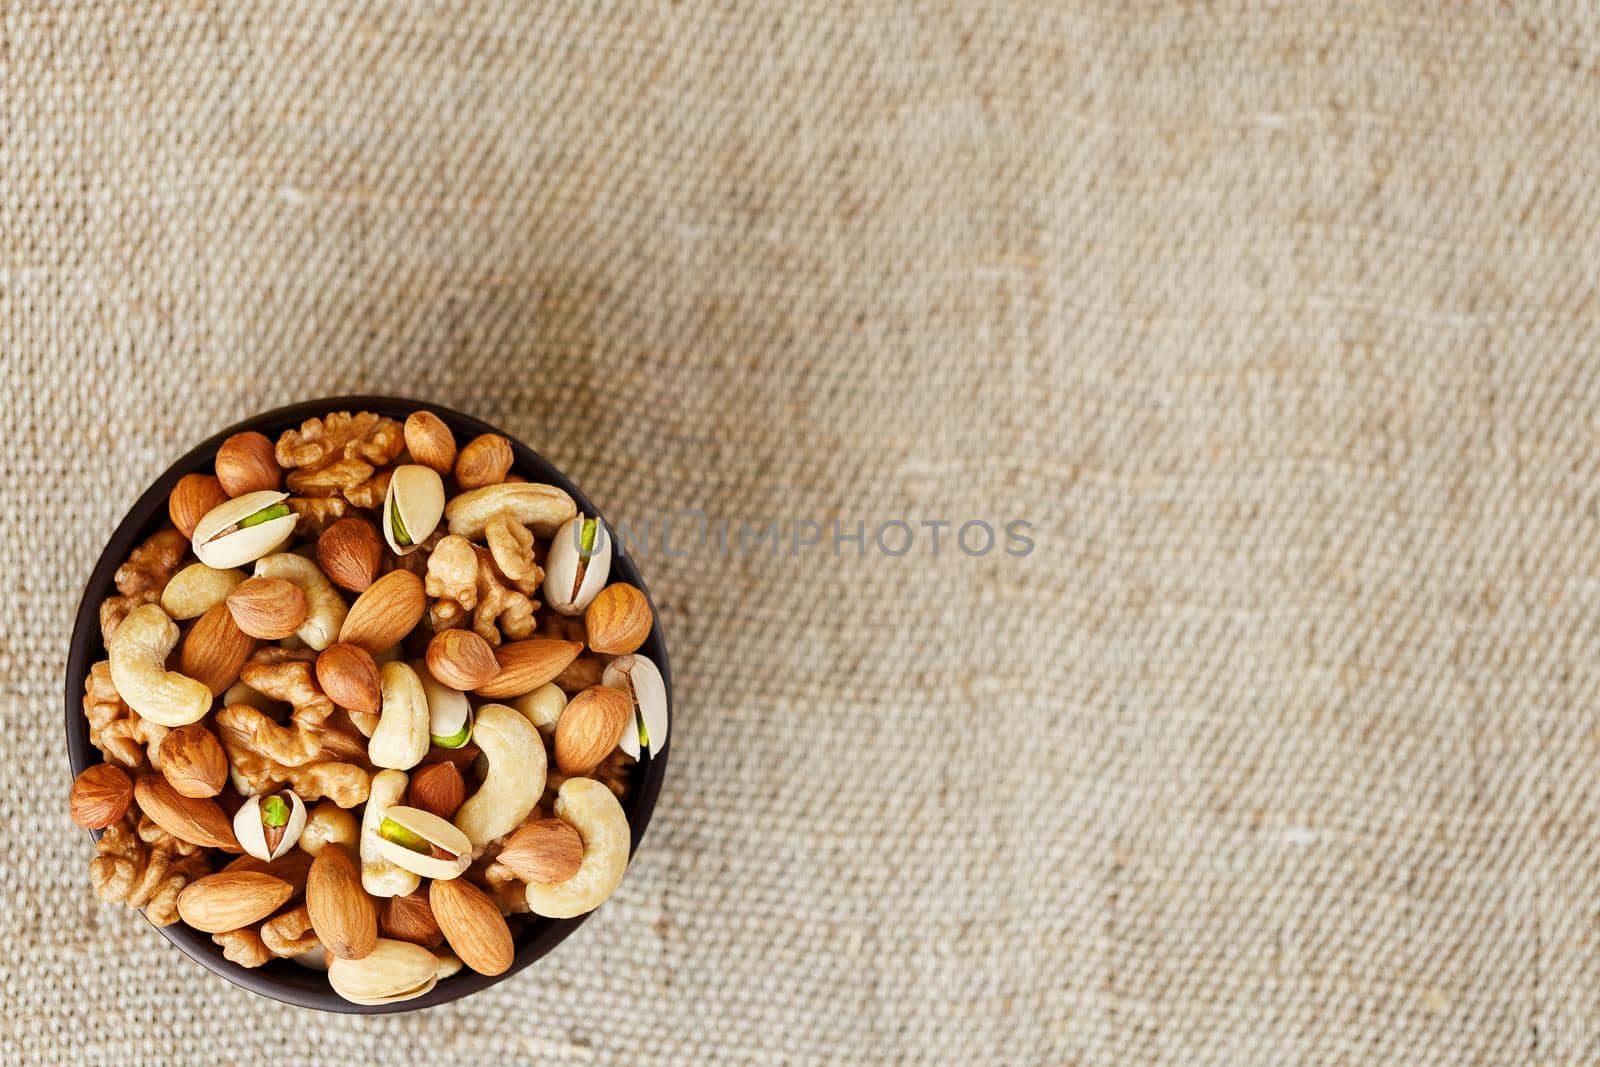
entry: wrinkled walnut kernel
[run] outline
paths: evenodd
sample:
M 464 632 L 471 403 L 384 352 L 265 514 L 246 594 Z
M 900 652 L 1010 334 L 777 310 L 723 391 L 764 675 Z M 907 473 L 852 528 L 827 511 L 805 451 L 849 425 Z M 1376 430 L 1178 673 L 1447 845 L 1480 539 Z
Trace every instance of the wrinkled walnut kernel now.
M 148 759 L 152 765 L 158 765 L 157 752 L 169 729 L 144 719 L 121 699 L 111 679 L 109 661 L 99 661 L 92 666 L 85 682 L 84 711 L 89 727 L 89 739 L 107 761 L 129 770 L 136 769 Z
M 250 927 L 213 934 L 212 939 L 223 951 L 224 958 L 240 966 L 251 969 L 261 967 L 274 958 L 256 929 Z
M 509 587 L 497 570 L 487 549 L 477 546 L 457 535 L 450 535 L 440 541 L 429 559 L 425 590 L 432 599 L 429 608 L 429 620 L 435 631 L 467 625 L 492 645 L 498 646 L 503 639 L 518 640 L 534 633 L 534 612 L 538 605 L 525 594 Z
M 168 850 L 148 845 L 138 838 L 131 816 L 108 828 L 96 844 L 97 857 L 90 864 L 91 881 L 98 896 L 107 902 L 120 901 L 143 910 L 151 922 L 159 927 L 168 925 L 177 920 L 176 899 L 187 883 L 210 872 L 210 861 L 203 852 L 177 858 Z

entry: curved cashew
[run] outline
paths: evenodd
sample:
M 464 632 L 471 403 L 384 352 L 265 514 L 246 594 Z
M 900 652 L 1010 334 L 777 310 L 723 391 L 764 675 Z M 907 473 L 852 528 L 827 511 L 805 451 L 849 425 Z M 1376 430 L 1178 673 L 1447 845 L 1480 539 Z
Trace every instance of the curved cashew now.
M 419 876 L 394 865 L 380 855 L 378 849 L 379 829 L 389 807 L 401 803 L 408 784 L 407 775 L 400 770 L 383 770 L 373 777 L 369 796 L 363 816 L 359 848 L 363 888 L 374 897 L 406 896 L 415 891 L 420 883 Z
M 129 613 L 112 637 L 109 649 L 110 667 L 113 685 L 123 701 L 145 718 L 159 725 L 173 728 L 197 722 L 210 710 L 213 699 L 210 689 L 201 681 L 165 669 L 165 660 L 179 640 L 179 628 L 158 604 L 146 604 Z
M 162 607 L 174 620 L 185 620 L 198 617 L 225 600 L 235 587 L 245 580 L 245 574 L 236 568 L 218 570 L 201 563 L 194 563 L 175 574 L 162 590 L 160 601 Z
M 502 483 L 463 492 L 451 499 L 444 510 L 450 533 L 473 539 L 482 538 L 490 520 L 503 515 L 527 528 L 535 535 L 548 538 L 566 521 L 576 515 L 576 507 L 571 497 L 559 487 L 535 483 Z
M 426 693 L 416 672 L 405 662 L 384 663 L 380 669 L 381 712 L 377 727 L 372 733 L 368 747 L 369 760 L 376 766 L 407 770 L 419 763 L 426 754 L 430 745 L 428 707 Z
M 529 907 L 535 914 L 555 918 L 565 918 L 587 913 L 604 901 L 621 881 L 629 860 L 631 837 L 629 824 L 618 800 L 604 784 L 590 778 L 570 778 L 560 787 L 553 814 L 572 824 L 585 842 L 583 860 L 577 873 L 565 881 L 548 885 L 529 883 L 526 894 Z
M 542 738 L 532 724 L 515 710 L 502 704 L 490 703 L 479 707 L 472 736 L 488 765 L 481 787 L 458 809 L 454 822 L 465 833 L 477 854 L 491 841 L 509 832 L 525 820 L 543 795 L 548 761 Z
M 329 844 L 337 845 L 355 857 L 360 836 L 360 830 L 353 814 L 331 801 L 324 801 L 317 804 L 308 815 L 298 843 L 300 848 L 313 857 Z
M 287 579 L 300 588 L 305 595 L 308 607 L 306 618 L 295 634 L 309 648 L 320 652 L 335 642 L 348 612 L 347 606 L 335 588 L 314 561 L 293 553 L 276 553 L 262 557 L 256 563 L 254 573 L 256 577 L 277 577 Z

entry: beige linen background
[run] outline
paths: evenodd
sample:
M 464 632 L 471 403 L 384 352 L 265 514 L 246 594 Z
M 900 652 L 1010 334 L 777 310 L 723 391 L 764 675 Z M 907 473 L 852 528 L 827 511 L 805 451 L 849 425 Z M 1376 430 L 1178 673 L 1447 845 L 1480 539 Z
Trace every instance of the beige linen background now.
M 9 1063 L 1020 1063 L 1085 1064 L 1582 1063 L 1600 1058 L 1600 450 L 1600 25 L 1588 4 L 940 3 L 304 3 L 0 5 L 0 372 L 3 376 L 0 659 L 5 755 L 0 764 L 0 1058 Z M 656 521 L 688 506 L 731 521 L 1031 520 L 1037 549 L 1025 559 L 918 547 L 905 557 L 655 555 L 642 560 L 671 639 L 678 686 L 671 773 L 648 839 L 618 895 L 553 957 L 488 993 L 412 1018 L 356 1019 L 286 1009 L 215 980 L 87 886 L 88 841 L 66 818 L 60 693 L 70 614 L 102 541 L 148 479 L 222 423 L 294 399 L 369 389 L 434 398 L 500 423 L 564 466 L 616 518 Z

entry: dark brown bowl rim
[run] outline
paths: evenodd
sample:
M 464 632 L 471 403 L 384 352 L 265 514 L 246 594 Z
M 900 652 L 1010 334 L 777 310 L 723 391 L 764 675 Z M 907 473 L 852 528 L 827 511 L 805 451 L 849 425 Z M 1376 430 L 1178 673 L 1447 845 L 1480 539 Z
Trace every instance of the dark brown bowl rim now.
M 211 436 L 176 461 L 144 492 L 115 529 L 95 565 L 78 608 L 66 666 L 65 716 L 69 758 L 73 777 L 101 758 L 90 744 L 81 702 L 89 666 L 104 656 L 97 612 L 102 599 L 114 592 L 113 573 L 137 542 L 168 521 L 166 502 L 177 479 L 210 463 L 224 439 L 240 431 L 257 430 L 273 438 L 282 430 L 334 410 L 367 410 L 402 419 L 419 408 L 433 411 L 464 441 L 485 433 L 499 433 L 510 441 L 518 471 L 531 479 L 557 485 L 570 493 L 582 514 L 605 516 L 563 472 L 511 435 L 479 419 L 433 403 L 388 396 L 339 396 L 294 404 L 252 416 Z M 563 920 L 529 919 L 517 935 L 517 949 L 512 967 L 493 978 L 464 969 L 421 997 L 393 1004 L 361 1005 L 345 1001 L 329 988 L 322 974 L 279 959 L 259 969 L 248 969 L 226 960 L 209 936 L 178 923 L 156 929 L 187 956 L 233 984 L 287 1004 L 346 1014 L 381 1014 L 419 1010 L 456 1000 L 509 978 L 546 954 L 581 925 L 588 915 Z M 671 747 L 671 734 L 662 752 L 639 763 L 629 800 L 625 805 L 632 833 L 632 854 L 637 854 L 661 788 Z M 655 626 L 641 650 L 659 666 L 667 688 L 670 720 L 672 703 L 671 675 L 664 634 L 657 613 Z M 612 575 L 650 593 L 625 546 L 617 542 L 612 563 Z

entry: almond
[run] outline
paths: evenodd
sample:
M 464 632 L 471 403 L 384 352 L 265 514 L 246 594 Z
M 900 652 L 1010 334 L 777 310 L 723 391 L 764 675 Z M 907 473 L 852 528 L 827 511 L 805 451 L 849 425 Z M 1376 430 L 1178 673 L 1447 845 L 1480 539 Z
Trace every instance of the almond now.
M 378 579 L 362 593 L 351 607 L 339 635 L 339 642 L 358 645 L 371 653 L 379 653 L 395 645 L 418 624 L 426 608 L 427 601 L 421 578 L 408 570 L 395 570 Z
M 252 577 L 243 582 L 228 595 L 226 602 L 235 622 L 244 633 L 263 640 L 279 640 L 295 633 L 304 622 L 308 611 L 308 603 L 304 591 L 294 582 L 282 577 Z
M 190 882 L 177 896 L 178 915 L 190 926 L 206 933 L 218 933 L 240 929 L 269 916 L 292 897 L 292 888 L 288 882 L 264 873 L 244 871 L 218 872 Z
M 556 725 L 554 744 L 556 761 L 561 771 L 569 776 L 585 774 L 599 764 L 617 745 L 632 716 L 632 703 L 628 695 L 621 690 L 602 686 L 595 686 L 579 692 L 568 703 Z
M 393 939 L 411 942 L 429 948 L 437 948 L 444 940 L 427 899 L 420 891 L 409 895 L 393 897 L 384 902 L 380 915 L 380 923 L 383 934 Z
M 552 884 L 565 881 L 578 872 L 583 860 L 583 841 L 575 827 L 561 818 L 547 818 L 523 824 L 509 837 L 495 860 L 524 881 L 537 884 Z
M 103 829 L 123 819 L 133 799 L 133 785 L 126 772 L 114 765 L 104 763 L 86 768 L 75 780 L 71 789 L 69 805 L 72 819 L 77 825 L 89 829 Z
M 259 432 L 248 431 L 232 435 L 226 439 L 218 451 L 215 463 L 218 481 L 229 497 L 236 497 L 255 491 L 275 491 L 281 488 L 283 470 L 276 462 L 273 443 Z
M 589 648 L 596 653 L 618 655 L 635 652 L 648 637 L 653 625 L 653 615 L 648 600 L 643 592 L 631 584 L 619 582 L 603 588 L 586 610 L 585 623 Z
M 433 880 L 429 890 L 429 902 L 434 918 L 450 947 L 466 966 L 482 974 L 492 976 L 505 972 L 514 961 L 515 949 L 508 926 L 492 899 L 481 888 L 463 879 Z
M 313 860 L 312 856 L 300 847 L 286 853 L 275 860 L 267 861 L 245 854 L 237 857 L 221 869 L 227 872 L 251 872 L 264 873 L 283 880 L 291 885 L 293 897 L 303 894 Z
M 426 659 L 429 671 L 435 679 L 447 686 L 462 691 L 474 690 L 495 678 L 501 672 L 493 649 L 484 638 L 472 630 L 453 628 L 438 632 L 428 644 Z
M 178 793 L 163 776 L 152 774 L 139 776 L 134 785 L 135 800 L 142 812 L 169 834 L 192 844 L 235 852 L 242 851 L 233 833 L 231 820 L 214 800 L 186 797 Z
M 306 888 L 306 899 L 313 928 L 322 944 L 338 958 L 362 959 L 373 951 L 377 937 L 377 914 L 375 905 L 363 888 L 359 873 L 348 855 L 340 848 L 322 848 L 311 867 Z
M 382 542 L 374 525 L 360 517 L 347 517 L 339 520 L 327 528 L 318 539 L 316 549 L 318 563 L 329 579 L 342 588 L 355 593 L 364 592 L 376 578 L 382 562 Z
M 501 435 L 492 433 L 479 436 L 462 448 L 456 460 L 455 469 L 457 482 L 463 490 L 469 490 L 500 483 L 504 480 L 513 463 L 514 458 L 508 440 Z
M 381 693 L 378 669 L 372 656 L 366 649 L 354 644 L 335 643 L 319 654 L 316 663 L 316 678 L 326 695 L 338 705 L 352 711 L 373 714 L 379 713 L 381 706 Z
M 439 762 L 425 765 L 417 769 L 410 779 L 406 801 L 410 806 L 422 809 L 447 820 L 452 819 L 465 799 L 465 782 L 456 764 L 451 762 Z
M 228 499 L 228 495 L 214 476 L 192 472 L 180 478 L 169 495 L 168 508 L 172 523 L 187 537 L 192 537 L 195 526 L 204 515 Z
M 404 435 L 407 448 L 414 462 L 430 467 L 442 475 L 449 475 L 456 459 L 457 449 L 454 437 L 448 426 L 437 415 L 427 411 L 416 411 L 409 416 L 404 425 Z
M 180 652 L 180 672 L 205 684 L 214 696 L 222 694 L 235 682 L 244 663 L 255 649 L 256 641 L 238 627 L 225 601 L 216 605 L 203 614 L 192 626 L 185 637 Z
M 192 724 L 170 730 L 159 746 L 158 755 L 162 775 L 175 791 L 184 797 L 199 799 L 215 797 L 227 781 L 228 762 L 219 740 L 202 725 Z
M 573 641 L 535 638 L 501 644 L 493 653 L 501 671 L 499 675 L 475 689 L 479 695 L 495 699 L 520 696 L 555 678 L 583 651 L 583 644 Z

